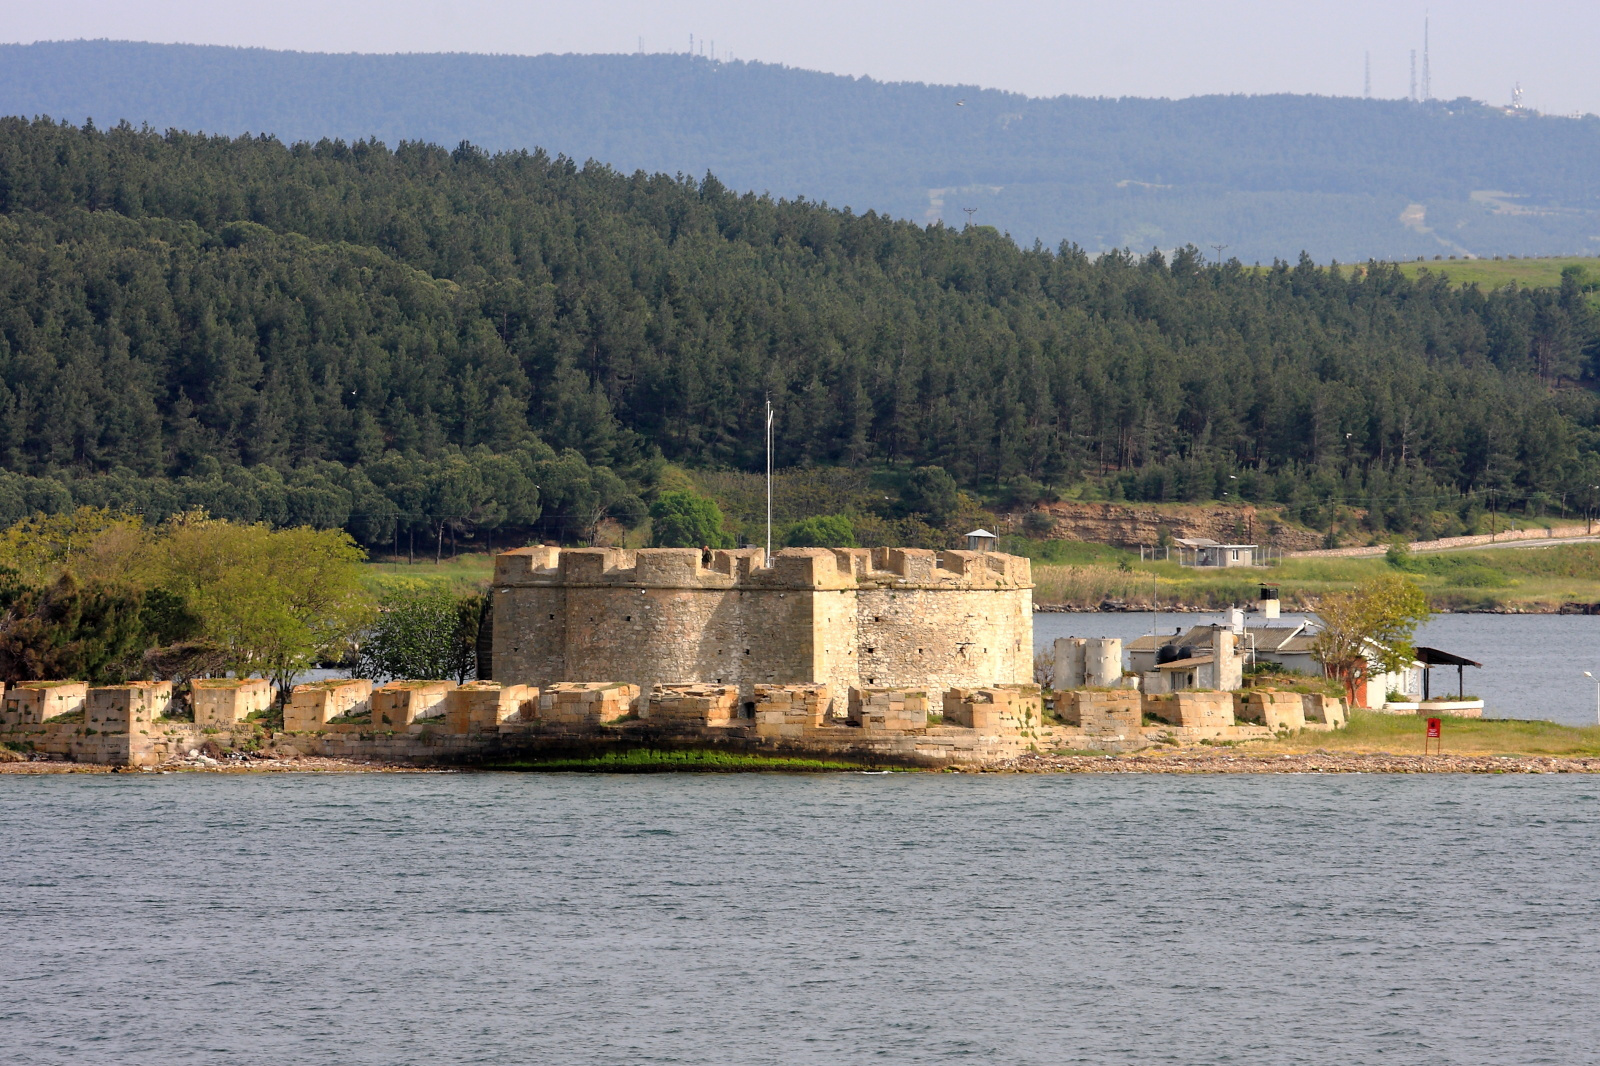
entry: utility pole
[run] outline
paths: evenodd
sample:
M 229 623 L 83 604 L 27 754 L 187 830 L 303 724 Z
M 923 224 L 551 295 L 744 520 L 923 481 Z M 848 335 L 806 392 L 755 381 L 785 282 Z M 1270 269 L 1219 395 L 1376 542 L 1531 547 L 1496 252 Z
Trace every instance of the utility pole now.
M 960 209 L 967 214 L 966 228 L 971 228 L 973 225 L 972 217 L 978 209 L 974 207 L 964 207 Z
M 1217 252 L 1217 261 L 1218 265 L 1222 265 L 1222 252 L 1230 245 L 1224 244 L 1212 244 L 1208 246 L 1211 247 Z
M 769 396 L 766 401 L 766 521 L 767 529 L 765 566 L 772 567 L 772 479 L 773 427 L 773 411 Z

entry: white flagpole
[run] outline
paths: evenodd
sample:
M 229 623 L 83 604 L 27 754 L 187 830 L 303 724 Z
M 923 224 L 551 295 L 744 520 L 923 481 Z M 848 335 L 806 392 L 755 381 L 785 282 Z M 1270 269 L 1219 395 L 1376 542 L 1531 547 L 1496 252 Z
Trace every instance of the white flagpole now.
M 772 407 L 769 397 L 766 402 L 766 452 L 767 468 L 766 472 L 767 514 L 767 537 L 765 566 L 772 566 L 772 455 L 773 435 L 772 431 L 773 419 Z

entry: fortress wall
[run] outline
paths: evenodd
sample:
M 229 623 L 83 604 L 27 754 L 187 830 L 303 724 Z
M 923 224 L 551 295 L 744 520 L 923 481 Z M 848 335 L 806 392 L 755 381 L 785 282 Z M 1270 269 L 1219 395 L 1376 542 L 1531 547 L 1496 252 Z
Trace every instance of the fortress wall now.
M 897 549 L 785 549 L 764 568 L 761 549 L 702 551 L 698 549 L 538 549 L 507 553 L 496 560 L 493 660 L 496 680 L 542 687 L 561 681 L 620 679 L 648 691 L 656 684 L 733 684 L 750 700 L 754 684 L 827 684 L 839 707 L 850 687 L 966 685 L 1024 683 L 1032 681 L 1032 615 L 1028 560 L 995 554 Z
M 494 618 L 492 652 L 493 672 L 497 679 L 542 686 L 568 678 L 565 662 L 566 632 L 568 614 L 566 589 L 558 586 L 495 587 L 492 591 Z
M 546 639 L 565 639 L 558 676 L 501 672 L 497 655 L 497 673 L 509 680 L 546 685 L 556 680 L 615 678 L 639 685 L 643 692 L 655 684 L 726 683 L 748 688 L 756 683 L 794 683 L 812 681 L 814 666 L 811 594 L 804 591 L 773 592 L 747 589 L 583 587 L 567 589 L 564 633 Z
M 865 589 L 857 594 L 858 676 L 864 685 L 938 688 L 1032 683 L 1033 629 L 1031 590 L 896 588 Z

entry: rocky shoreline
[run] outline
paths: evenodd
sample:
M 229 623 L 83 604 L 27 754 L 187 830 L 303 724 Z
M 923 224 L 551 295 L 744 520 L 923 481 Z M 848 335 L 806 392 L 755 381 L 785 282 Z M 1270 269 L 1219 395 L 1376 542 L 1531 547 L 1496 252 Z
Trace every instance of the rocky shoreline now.
M 1483 608 L 1436 608 L 1434 614 L 1522 615 L 1600 615 L 1600 604 L 1570 602 L 1561 604 L 1514 604 Z M 1035 613 L 1061 613 L 1084 614 L 1113 613 L 1151 613 L 1151 605 L 1116 601 L 1107 601 L 1093 607 L 1082 607 L 1065 604 L 1035 603 L 1033 609 Z M 1216 614 L 1228 608 L 1177 603 L 1160 605 L 1154 608 L 1156 613 L 1171 614 Z M 1305 613 L 1314 611 L 1315 607 L 1285 603 L 1283 609 L 1291 613 Z M 1248 609 L 1251 604 L 1239 604 Z
M 990 767 L 947 767 L 944 772 L 986 773 L 1245 774 L 1413 774 L 1600 773 L 1600 757 L 1509 755 L 1430 755 L 1338 752 L 1280 753 L 1182 749 L 1175 751 L 1101 755 L 1056 755 L 1030 754 Z M 474 772 L 454 767 L 427 768 L 408 765 L 307 756 L 269 756 L 242 760 L 182 760 L 157 767 L 129 768 L 51 760 L 28 760 L 0 763 L 0 775 L 82 774 L 257 773 L 442 773 Z
M 1325 774 L 1375 773 L 1380 774 L 1450 773 L 1487 774 L 1520 773 L 1600 773 L 1600 757 L 1508 755 L 1433 755 L 1329 752 L 1291 753 L 1253 753 L 1182 750 L 1173 752 L 1147 752 L 1110 756 L 1088 755 L 1025 755 L 994 768 L 1003 772 L 1040 773 Z

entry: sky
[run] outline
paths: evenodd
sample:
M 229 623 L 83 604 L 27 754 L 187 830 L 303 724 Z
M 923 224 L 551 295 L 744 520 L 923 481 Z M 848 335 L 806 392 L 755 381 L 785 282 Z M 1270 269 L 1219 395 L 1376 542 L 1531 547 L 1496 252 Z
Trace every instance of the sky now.
M 1600 3 L 1376 0 L 1034 0 L 875 0 L 497 0 L 54 0 L 46 4 L 10 0 L 0 39 L 9 42 L 95 38 L 250 46 L 308 51 L 562 53 L 668 52 L 716 48 L 717 55 L 884 80 L 971 84 L 1035 95 L 1156 96 L 1281 92 L 1360 96 L 1370 53 L 1372 96 L 1398 98 L 1410 92 L 1410 51 L 1416 48 L 1421 78 L 1424 19 L 1429 18 L 1432 95 L 1439 100 L 1467 96 L 1497 104 L 1510 104 L 1513 85 L 1521 83 L 1525 105 L 1549 113 L 1600 113 L 1600 83 L 1591 60 L 1600 41 Z

